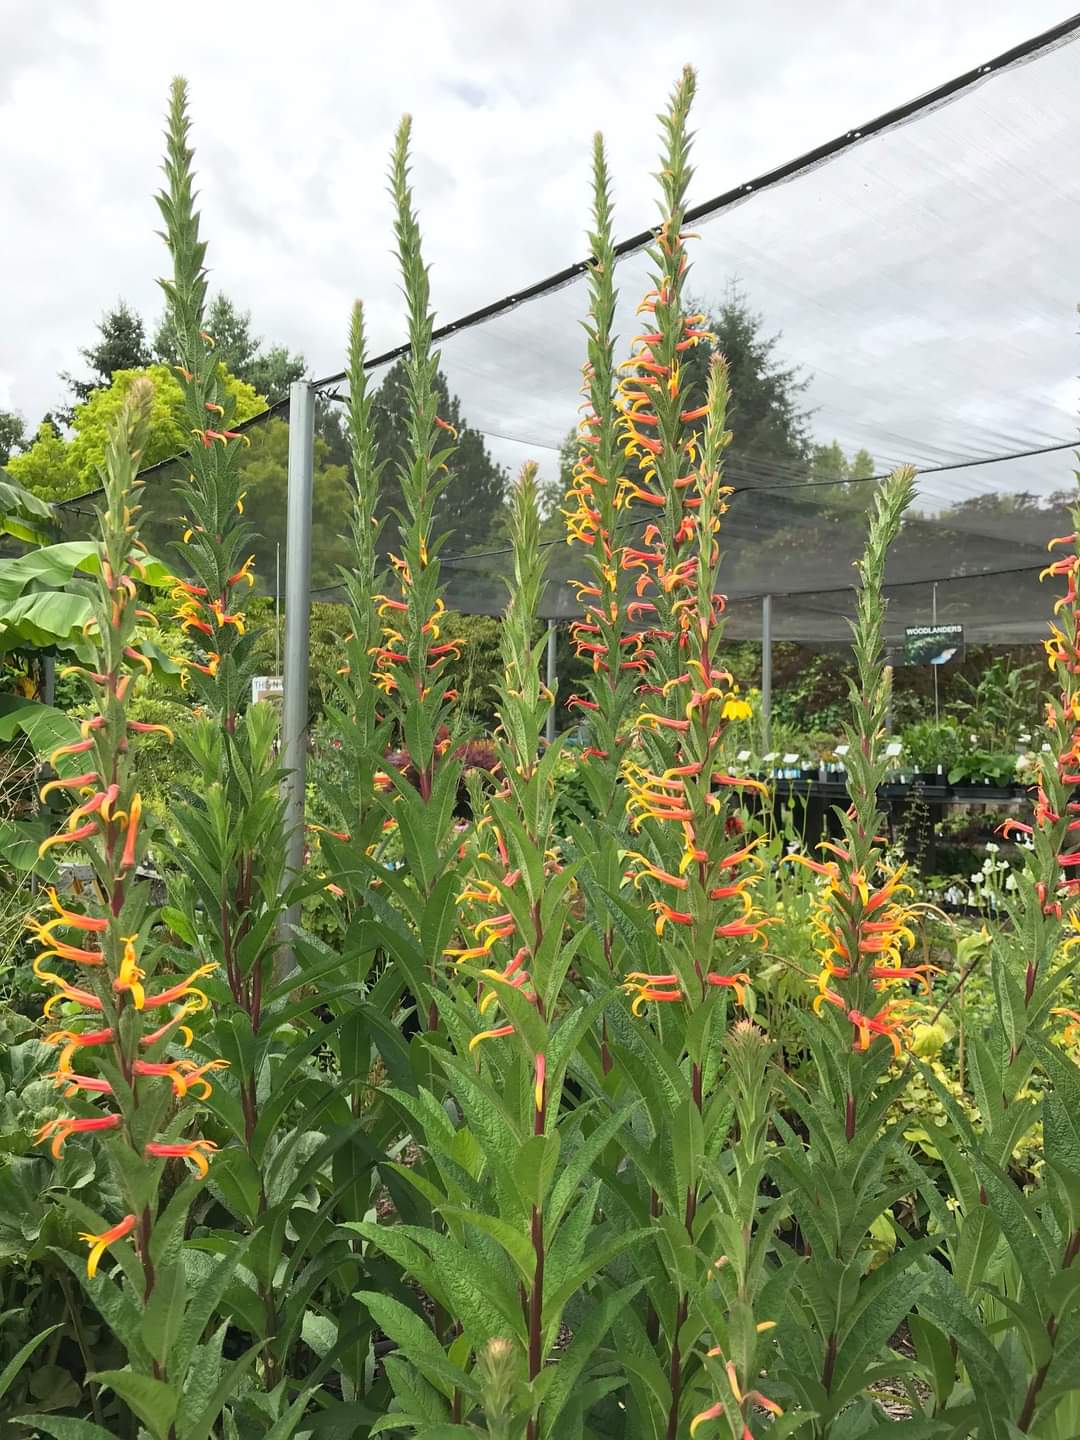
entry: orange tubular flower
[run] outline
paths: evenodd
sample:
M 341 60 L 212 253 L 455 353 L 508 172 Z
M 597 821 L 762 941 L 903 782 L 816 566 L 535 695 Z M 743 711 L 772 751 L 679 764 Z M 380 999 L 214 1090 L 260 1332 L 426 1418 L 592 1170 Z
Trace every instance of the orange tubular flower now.
M 215 1142 L 204 1139 L 197 1139 L 186 1142 L 148 1142 L 145 1147 L 146 1157 L 159 1159 L 180 1158 L 190 1161 L 201 1180 L 207 1175 L 209 1167 L 209 1156 L 218 1149 Z
M 473 1051 L 483 1040 L 504 1037 L 514 1034 L 514 1025 L 508 1024 L 480 1032 L 472 1037 L 469 1042 L 469 1051 Z
M 631 1009 L 633 1016 L 640 1016 L 648 1003 L 680 1002 L 684 998 L 677 974 L 652 974 L 645 972 L 630 972 L 620 987 L 629 995 L 633 995 Z
M 56 940 L 47 933 L 48 928 L 35 921 L 29 922 L 36 928 L 39 942 L 49 947 L 38 954 L 33 963 L 34 973 L 40 976 L 40 964 L 46 959 L 52 957 L 68 960 L 74 963 L 97 967 L 105 963 L 102 951 L 96 949 L 92 950 L 74 946 Z
M 68 1138 L 73 1134 L 104 1132 L 119 1128 L 122 1118 L 117 1114 L 89 1117 L 68 1117 L 51 1120 L 41 1127 L 36 1136 L 36 1143 L 42 1143 L 51 1138 L 50 1150 L 54 1158 L 61 1158 L 64 1146 Z
M 535 1056 L 534 1067 L 534 1102 L 536 1111 L 542 1114 L 545 1104 L 546 1068 L 546 1057 L 544 1053 L 539 1053 Z
M 111 1043 L 115 1037 L 112 1028 L 105 1028 L 94 1031 L 79 1032 L 63 1029 L 51 1033 L 43 1037 L 43 1043 L 62 1047 L 58 1062 L 58 1073 L 69 1071 L 72 1058 L 77 1050 L 84 1047 L 91 1047 Z
M 59 1088 L 65 1085 L 69 1087 L 64 1093 L 69 1097 L 75 1096 L 80 1090 L 90 1093 L 109 1095 L 113 1094 L 113 1087 L 109 1082 L 98 1077 L 83 1076 L 70 1071 L 59 1070 L 47 1073 L 46 1078 L 54 1080 Z
M 90 1280 L 95 1277 L 99 1264 L 107 1248 L 112 1244 L 129 1236 L 136 1227 L 137 1219 L 134 1214 L 128 1214 L 119 1223 L 99 1234 L 81 1232 L 77 1238 L 91 1246 L 87 1261 L 87 1275 Z
M 42 932 L 49 934 L 56 928 L 68 928 L 93 933 L 102 933 L 109 927 L 106 917 L 97 917 L 69 911 L 64 908 L 59 899 L 55 888 L 49 887 L 46 892 L 51 903 L 57 914 L 56 918 L 51 919 L 40 926 Z
M 69 832 L 60 832 L 43 840 L 38 848 L 38 858 L 42 859 L 49 850 L 58 845 L 79 843 L 98 833 L 98 826 L 94 820 L 90 820 L 85 824 Z
M 135 1010 L 143 1010 L 146 1000 L 145 992 L 141 982 L 146 974 L 138 967 L 135 945 L 135 936 L 124 937 L 124 950 L 118 975 L 113 982 L 113 990 L 117 993 L 130 993 Z
M 38 978 L 57 987 L 58 993 L 47 1000 L 43 1008 L 43 1013 L 46 1018 L 50 1018 L 54 1007 L 65 1002 L 73 1002 L 93 1011 L 101 1011 L 103 1007 L 101 1000 L 91 992 L 69 985 L 62 977 L 43 971 L 36 971 Z
M 49 794 L 54 790 L 82 789 L 85 787 L 95 785 L 100 780 L 97 771 L 90 771 L 74 777 L 53 779 L 46 783 L 39 792 L 39 798 L 43 803 Z
M 901 1050 L 899 1035 L 903 1033 L 904 1019 L 901 1013 L 907 1002 L 899 1001 L 889 1001 L 873 1016 L 868 1016 L 855 1009 L 849 1009 L 846 1001 L 838 993 L 824 988 L 813 1002 L 813 1010 L 819 1014 L 823 1003 L 829 1003 L 845 1011 L 846 1017 L 854 1028 L 853 1048 L 864 1052 L 869 1049 L 872 1036 L 880 1036 L 889 1040 L 896 1058 L 900 1058 Z
M 251 589 L 254 585 L 255 581 L 252 569 L 255 559 L 255 555 L 250 555 L 239 569 L 227 578 L 226 585 L 232 587 L 245 581 Z
M 142 808 L 141 794 L 136 793 L 132 798 L 127 824 L 125 843 L 121 859 L 121 869 L 127 869 L 134 865 L 137 836 Z
M 746 1007 L 746 988 L 750 984 L 750 976 L 744 972 L 731 975 L 723 975 L 713 972 L 708 972 L 704 979 L 709 986 L 724 987 L 732 989 L 740 1006 Z
M 141 1008 L 148 1009 L 158 1008 L 181 999 L 186 999 L 185 1009 L 191 1013 L 205 1008 L 209 1002 L 204 992 L 196 987 L 193 982 L 214 972 L 217 968 L 216 963 L 208 963 L 191 972 L 185 979 L 155 995 L 146 994 Z
M 133 732 L 142 734 L 159 733 L 164 735 L 170 744 L 174 743 L 175 739 L 174 733 L 168 725 L 127 720 L 127 729 Z

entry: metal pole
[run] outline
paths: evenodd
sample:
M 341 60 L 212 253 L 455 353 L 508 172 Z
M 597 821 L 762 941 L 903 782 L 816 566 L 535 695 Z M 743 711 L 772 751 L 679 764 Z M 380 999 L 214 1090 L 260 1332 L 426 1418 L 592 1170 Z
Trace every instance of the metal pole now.
M 557 688 L 556 657 L 557 630 L 556 622 L 553 618 L 549 618 L 547 629 L 547 650 L 546 681 L 548 688 L 554 696 Z M 548 711 L 546 719 L 546 739 L 549 744 L 554 742 L 556 731 L 556 707 L 554 702 Z
M 275 547 L 275 582 L 274 605 L 275 640 L 275 676 L 281 677 L 281 663 L 280 594 L 281 590 L 280 581 L 280 570 L 281 548 L 279 541 Z
M 305 845 L 304 817 L 308 735 L 309 636 L 314 435 L 314 391 L 306 381 L 295 382 L 290 386 L 285 598 L 285 641 L 282 743 L 284 778 L 286 848 L 286 877 L 291 879 L 302 871 Z M 285 925 L 299 925 L 300 905 L 295 905 L 285 913 Z
M 935 724 L 939 724 L 939 699 L 938 666 L 933 664 L 932 668 L 933 678 L 933 689 L 935 720 Z M 932 624 L 937 625 L 937 582 L 933 582 L 932 587 Z
M 762 599 L 762 663 L 761 686 L 761 720 L 763 753 L 768 753 L 770 749 L 770 729 L 772 686 L 772 595 L 765 595 Z
M 45 704 L 51 706 L 55 703 L 55 659 L 51 656 L 45 656 L 42 662 L 42 699 Z

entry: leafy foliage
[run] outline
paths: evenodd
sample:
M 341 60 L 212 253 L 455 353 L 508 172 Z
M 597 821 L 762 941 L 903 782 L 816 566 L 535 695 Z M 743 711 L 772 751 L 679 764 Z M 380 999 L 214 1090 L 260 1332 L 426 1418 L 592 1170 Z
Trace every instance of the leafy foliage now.
M 43 423 L 33 444 L 9 463 L 9 470 L 22 486 L 39 497 L 54 501 L 97 490 L 107 440 L 133 386 L 142 380 L 149 381 L 152 394 L 147 438 L 143 455 L 144 467 L 181 454 L 188 448 L 192 434 L 185 418 L 181 386 L 173 369 L 158 363 L 143 368 L 116 371 L 107 387 L 93 386 L 86 400 L 75 408 L 70 419 L 74 434 L 70 441 L 63 440 L 51 425 Z M 231 402 L 236 423 L 250 418 L 266 407 L 254 388 L 222 373 L 222 385 Z
M 26 597 L 79 602 L 63 627 L 22 637 L 71 646 L 88 707 L 66 713 L 15 695 L 0 705 L 0 736 L 54 746 L 34 843 L 0 911 L 0 1425 L 66 1440 L 288 1440 L 288 1436 L 617 1440 L 914 1437 L 1069 1440 L 1080 1430 L 1080 1100 L 1075 980 L 1080 643 L 1077 535 L 1063 537 L 1048 574 L 1065 585 L 1047 648 L 1054 686 L 1035 745 L 1033 814 L 1008 826 L 1022 840 L 1003 922 L 965 933 L 913 894 L 879 814 L 892 677 L 882 654 L 885 555 L 903 540 L 911 472 L 868 485 L 868 459 L 808 446 L 797 387 L 737 296 L 711 321 L 691 303 L 692 70 L 684 71 L 661 117 L 660 211 L 640 334 L 619 360 L 610 179 L 602 140 L 594 143 L 582 420 L 572 445 L 565 510 L 583 613 L 573 627 L 580 748 L 543 738 L 551 708 L 537 620 L 554 509 L 527 464 L 510 490 L 459 418 L 441 376 L 405 119 L 391 151 L 390 184 L 409 343 L 390 390 L 369 385 L 363 307 L 348 327 L 348 435 L 327 424 L 319 464 L 328 504 L 316 520 L 348 604 L 315 626 L 320 771 L 305 873 L 286 876 L 275 709 L 247 703 L 250 677 L 270 656 L 251 515 L 281 482 L 284 427 L 272 420 L 252 438 L 236 428 L 249 394 L 221 366 L 255 364 L 248 318 L 209 297 L 184 82 L 172 86 L 161 211 L 170 252 L 168 412 L 184 457 L 168 609 L 147 590 L 165 577 L 143 550 L 138 486 L 165 380 L 121 374 L 83 408 L 118 406 L 100 444 L 105 494 L 94 542 L 45 547 L 0 569 L 0 627 L 17 624 Z M 725 639 L 722 546 L 728 484 L 771 446 L 775 465 L 812 464 L 863 539 L 853 653 L 807 677 L 847 739 L 847 795 L 820 846 L 774 818 L 774 795 L 736 758 L 754 718 L 751 649 Z M 447 610 L 442 526 L 482 540 L 477 493 L 510 535 L 513 565 L 502 622 L 468 622 Z M 185 687 L 147 696 L 154 630 Z M 39 981 L 53 990 L 44 1044 L 30 999 Z M 59 887 L 32 894 L 20 879 L 33 866 Z M 1028 706 L 1026 679 L 1008 697 L 1010 726 Z M 927 754 L 955 736 L 918 736 Z

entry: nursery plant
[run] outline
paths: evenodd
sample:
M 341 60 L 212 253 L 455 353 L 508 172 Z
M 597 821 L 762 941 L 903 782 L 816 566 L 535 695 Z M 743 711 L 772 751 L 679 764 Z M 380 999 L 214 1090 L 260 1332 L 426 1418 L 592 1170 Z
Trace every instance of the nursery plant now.
M 568 704 L 586 733 L 580 754 L 544 738 L 550 710 L 537 623 L 547 572 L 537 466 L 524 464 L 506 499 L 513 567 L 499 637 L 492 734 L 471 720 L 450 679 L 459 639 L 446 610 L 436 504 L 455 466 L 456 434 L 440 408 L 432 276 L 424 256 L 406 116 L 392 146 L 389 177 L 407 337 L 408 432 L 393 463 L 401 504 L 385 535 L 363 306 L 354 309 L 347 339 L 352 496 L 341 665 L 322 731 L 334 757 L 301 876 L 288 876 L 274 708 L 246 701 L 260 638 L 249 607 L 255 522 L 245 511 L 236 411 L 206 324 L 207 275 L 184 82 L 171 89 L 160 208 L 172 271 L 163 283 L 190 446 L 177 490 L 173 593 L 187 695 L 174 732 L 139 697 L 152 666 L 145 584 L 160 579 L 140 538 L 141 463 L 151 395 L 135 382 L 109 434 L 96 538 L 80 551 L 82 617 L 71 674 L 88 706 L 53 753 L 43 856 L 85 861 L 92 879 L 17 895 L 34 941 L 27 963 L 5 939 L 19 1005 L 30 981 L 48 990 L 39 1042 L 23 1014 L 1 1014 L 3 1146 L 16 1161 L 0 1169 L 0 1278 L 7 1307 L 0 1426 L 60 1440 L 363 1440 L 369 1436 L 510 1440 L 863 1440 L 1069 1440 L 1080 1432 L 1080 1012 L 1073 977 L 1080 927 L 1080 553 L 1075 532 L 1054 542 L 1046 578 L 1061 583 L 1046 651 L 1051 678 L 1030 809 L 1003 828 L 1023 838 L 1015 881 L 983 929 L 963 931 L 921 901 L 881 813 L 892 677 L 883 657 L 885 561 L 915 495 L 906 466 L 875 487 L 857 579 L 843 800 L 825 840 L 776 822 L 769 787 L 736 760 L 754 711 L 724 629 L 730 375 L 690 295 L 693 70 L 684 70 L 660 116 L 659 211 L 635 336 L 618 334 L 613 186 L 603 139 L 593 141 L 581 419 L 564 519 L 582 609 L 570 636 L 586 678 Z M 168 829 L 156 834 L 145 784 L 161 788 L 161 745 L 184 748 L 197 779 L 168 798 Z M 167 894 L 155 907 L 143 866 L 152 844 Z

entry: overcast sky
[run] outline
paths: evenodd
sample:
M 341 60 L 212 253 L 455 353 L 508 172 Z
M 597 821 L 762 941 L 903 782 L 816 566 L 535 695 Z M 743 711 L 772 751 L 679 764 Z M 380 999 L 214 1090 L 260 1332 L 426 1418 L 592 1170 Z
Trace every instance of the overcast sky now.
M 384 174 L 388 148 L 401 111 L 415 115 L 415 182 L 439 317 L 447 320 L 581 256 L 584 248 L 590 136 L 599 127 L 609 139 L 621 234 L 635 231 L 653 219 L 654 114 L 686 59 L 699 68 L 695 199 L 712 195 L 937 84 L 1063 18 L 1067 0 L 817 0 L 673 0 L 649 5 L 616 0 L 550 0 L 534 5 L 502 0 L 325 0 L 152 4 L 112 0 L 0 0 L 0 274 L 0 407 L 18 409 L 32 425 L 62 397 L 57 371 L 81 368 L 76 347 L 89 343 L 101 311 L 123 297 L 152 322 L 161 308 L 154 280 L 166 265 L 151 194 L 158 182 L 161 124 L 170 76 L 181 71 L 190 81 L 197 162 L 213 283 L 253 312 L 257 333 L 304 353 L 313 376 L 339 370 L 351 300 L 366 299 L 376 348 L 401 339 Z M 1072 372 L 1058 360 L 1040 384 L 1064 406 L 1072 405 Z M 858 440 L 866 431 L 846 422 L 842 396 L 831 431 Z M 1073 291 L 1060 297 L 1066 317 L 1080 291 L 1080 273 Z M 829 409 L 827 376 L 812 398 Z

